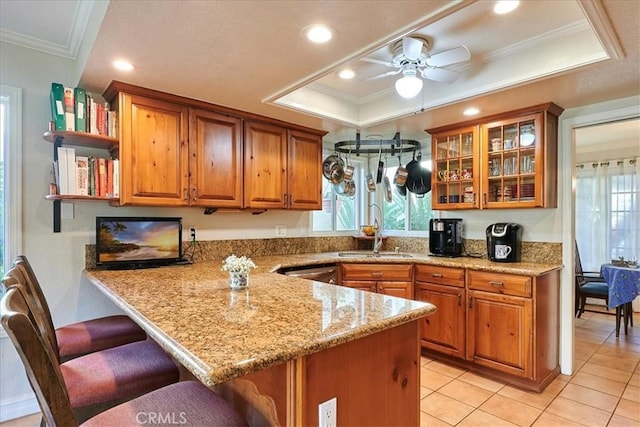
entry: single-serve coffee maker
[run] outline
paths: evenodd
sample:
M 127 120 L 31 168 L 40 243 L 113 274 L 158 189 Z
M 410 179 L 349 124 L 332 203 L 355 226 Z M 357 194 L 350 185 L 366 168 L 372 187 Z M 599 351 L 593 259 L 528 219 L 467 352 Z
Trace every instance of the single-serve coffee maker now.
M 514 223 L 496 223 L 488 226 L 486 230 L 487 248 L 488 256 L 489 260 L 496 262 L 519 262 L 521 258 L 521 246 L 522 226 Z
M 429 224 L 429 249 L 432 254 L 437 256 L 454 257 L 461 256 L 463 251 L 462 242 L 462 219 L 457 218 L 449 219 L 430 219 Z

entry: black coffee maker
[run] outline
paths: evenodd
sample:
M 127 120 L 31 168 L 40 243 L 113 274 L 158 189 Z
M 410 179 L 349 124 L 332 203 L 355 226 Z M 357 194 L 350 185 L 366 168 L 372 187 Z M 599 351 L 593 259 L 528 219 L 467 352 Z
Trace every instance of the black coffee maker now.
M 448 219 L 430 219 L 429 226 L 429 249 L 432 254 L 437 256 L 456 257 L 462 255 L 462 219 L 458 218 Z
M 489 260 L 496 262 L 519 262 L 521 258 L 521 248 L 522 226 L 514 223 L 496 223 L 488 226 L 486 230 L 487 250 Z

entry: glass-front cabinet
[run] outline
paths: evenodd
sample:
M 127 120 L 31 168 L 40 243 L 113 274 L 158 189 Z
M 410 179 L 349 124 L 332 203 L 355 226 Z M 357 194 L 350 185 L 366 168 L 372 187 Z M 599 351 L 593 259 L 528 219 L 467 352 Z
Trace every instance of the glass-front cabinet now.
M 434 209 L 467 209 L 479 207 L 479 126 L 472 126 L 432 136 L 432 156 L 433 160 L 432 181 L 432 203 Z
M 542 191 L 538 191 L 543 184 L 541 178 L 544 172 L 541 160 L 543 153 L 543 137 L 541 133 L 542 113 L 487 124 L 483 126 L 483 140 L 487 142 L 483 151 L 487 173 L 483 176 L 483 207 L 508 207 L 516 205 L 520 207 L 529 206 L 542 206 Z
M 557 147 L 558 117 L 564 109 L 552 103 L 548 103 L 519 110 L 487 117 L 476 122 L 466 122 L 428 130 L 432 137 L 432 148 L 433 170 L 432 174 L 433 210 L 509 208 L 557 207 Z

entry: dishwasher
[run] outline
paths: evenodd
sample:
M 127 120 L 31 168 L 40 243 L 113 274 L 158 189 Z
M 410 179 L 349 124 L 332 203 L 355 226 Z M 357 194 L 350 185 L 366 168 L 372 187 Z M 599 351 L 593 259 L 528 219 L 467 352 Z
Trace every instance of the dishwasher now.
M 318 281 L 331 284 L 337 284 L 337 268 L 336 264 L 322 264 L 320 265 L 284 268 L 277 271 L 281 274 L 293 277 Z

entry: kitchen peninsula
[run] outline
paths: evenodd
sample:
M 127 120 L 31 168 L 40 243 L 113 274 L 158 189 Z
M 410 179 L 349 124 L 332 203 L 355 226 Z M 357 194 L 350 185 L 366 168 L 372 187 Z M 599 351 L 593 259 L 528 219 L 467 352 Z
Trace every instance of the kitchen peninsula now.
M 264 263 L 250 277 L 250 287 L 241 291 L 230 291 L 226 272 L 221 272 L 219 262 L 200 262 L 192 265 L 139 270 L 113 271 L 88 270 L 84 273 L 92 283 L 145 329 L 149 336 L 156 341 L 194 376 L 207 385 L 214 386 L 237 405 L 245 405 L 244 412 L 252 424 L 269 423 L 284 425 L 318 425 L 318 404 L 337 397 L 337 422 L 342 425 L 419 425 L 419 368 L 420 352 L 419 321 L 437 309 L 431 304 L 273 274 Z

